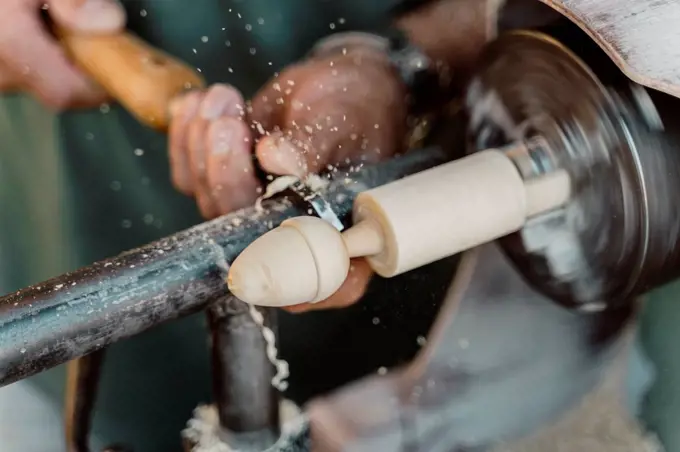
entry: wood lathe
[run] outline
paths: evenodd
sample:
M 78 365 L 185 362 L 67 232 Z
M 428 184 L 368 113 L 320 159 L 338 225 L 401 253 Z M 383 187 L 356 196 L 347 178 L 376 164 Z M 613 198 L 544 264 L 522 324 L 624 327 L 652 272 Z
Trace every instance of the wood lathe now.
M 316 196 L 341 224 L 329 226 L 327 217 L 294 190 L 264 201 L 261 209 L 246 209 L 110 259 L 0 298 L 0 386 L 92 353 L 165 322 L 209 307 L 217 312 L 213 337 L 222 356 L 215 363 L 226 373 L 234 362 L 261 373 L 222 382 L 218 405 L 236 408 L 235 422 L 246 436 L 265 430 L 267 442 L 278 433 L 276 408 L 267 397 L 252 405 L 253 393 L 271 391 L 262 343 L 253 341 L 253 333 L 217 318 L 246 319 L 232 294 L 249 303 L 276 306 L 318 301 L 333 293 L 346 277 L 351 257 L 365 256 L 377 273 L 390 278 L 452 254 L 463 253 L 455 279 L 425 346 L 413 362 L 386 375 L 371 376 L 312 403 L 305 410 L 309 423 L 288 446 L 266 450 L 335 451 L 476 450 L 501 438 L 517 438 L 563 412 L 599 378 L 598 363 L 629 314 L 633 297 L 678 276 L 680 269 L 680 213 L 674 203 L 680 188 L 680 164 L 670 116 L 662 107 L 671 98 L 638 85 L 606 83 L 579 58 L 549 36 L 534 32 L 511 32 L 490 44 L 468 89 L 465 104 L 469 119 L 470 155 L 453 161 L 447 149 L 422 149 L 382 164 L 338 176 Z M 497 377 L 477 357 L 487 354 L 497 358 L 493 365 L 513 371 L 511 380 L 534 381 L 558 402 L 548 408 L 532 406 L 529 398 L 512 390 L 490 395 L 503 401 L 500 410 L 511 416 L 523 411 L 523 422 L 480 433 L 459 420 L 482 426 L 486 416 L 469 408 L 490 391 L 483 383 Z M 70 51 L 79 50 L 87 71 L 110 80 L 109 90 L 147 124 L 162 129 L 167 123 L 167 103 L 186 86 L 201 86 L 200 78 L 173 64 L 182 82 L 161 93 L 162 102 L 147 102 L 146 94 L 128 90 L 117 72 L 84 62 L 94 59 L 89 42 L 70 41 Z M 629 78 L 674 96 L 679 83 L 665 72 L 614 56 L 609 55 Z M 572 1 L 552 5 L 610 48 L 612 40 L 584 19 L 595 16 L 594 2 Z M 460 353 L 474 328 L 497 331 L 510 322 L 515 328 L 502 329 L 492 344 L 474 344 L 474 353 Z M 558 365 L 537 369 L 522 359 L 543 354 L 559 357 Z M 164 66 L 138 52 L 129 67 L 143 71 Z M 112 49 L 128 49 L 136 40 L 118 36 L 104 41 Z M 551 339 L 537 345 L 532 337 L 547 322 Z M 668 18 L 680 17 L 677 5 L 656 2 Z M 85 440 L 92 403 L 78 422 Z M 578 314 L 555 307 L 553 300 L 578 309 Z M 641 55 L 628 40 L 627 56 Z M 254 391 L 237 392 L 255 379 Z M 241 450 L 265 451 L 261 444 Z
M 341 232 L 319 218 L 301 217 L 288 220 L 250 245 L 231 266 L 228 281 L 231 292 L 247 303 L 270 306 L 285 306 L 321 301 L 335 292 L 348 276 L 350 258 L 365 257 L 375 272 L 384 277 L 392 277 L 505 236 L 506 250 L 530 280 L 543 280 L 537 285 L 551 297 L 585 310 L 603 309 L 613 303 L 624 302 L 652 287 L 678 277 L 680 266 L 676 250 L 680 215 L 672 205 L 662 205 L 661 199 L 672 199 L 680 189 L 680 177 L 677 150 L 667 145 L 663 124 L 648 92 L 636 85 L 620 91 L 605 87 L 582 61 L 552 38 L 534 32 L 515 32 L 506 34 L 488 47 L 467 94 L 472 153 L 465 157 L 359 194 L 353 205 L 353 226 Z

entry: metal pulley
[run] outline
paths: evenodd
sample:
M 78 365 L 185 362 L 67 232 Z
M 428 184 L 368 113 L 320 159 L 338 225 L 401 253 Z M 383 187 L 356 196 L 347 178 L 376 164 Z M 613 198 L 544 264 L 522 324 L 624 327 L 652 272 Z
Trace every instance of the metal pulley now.
M 520 141 L 529 144 L 518 158 L 518 169 L 527 179 L 562 170 L 569 174 L 572 186 L 571 200 L 558 208 L 533 218 L 518 232 L 502 239 L 504 249 L 526 277 L 550 297 L 567 305 L 590 310 L 627 302 L 633 297 L 677 277 L 680 270 L 678 239 L 680 235 L 680 208 L 677 203 L 680 190 L 680 154 L 664 132 L 664 125 L 647 91 L 638 85 L 630 85 L 624 90 L 605 87 L 582 61 L 560 44 L 545 36 L 524 32 L 508 34 L 488 47 L 467 93 L 466 103 L 471 119 L 469 127 L 473 151 Z

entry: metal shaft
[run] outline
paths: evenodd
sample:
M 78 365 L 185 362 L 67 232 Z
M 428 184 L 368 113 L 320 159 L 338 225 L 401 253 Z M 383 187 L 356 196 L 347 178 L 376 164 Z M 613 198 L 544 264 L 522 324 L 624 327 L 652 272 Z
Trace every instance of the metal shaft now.
M 250 313 L 249 306 L 232 296 L 227 296 L 212 304 L 207 311 L 208 319 L 211 331 L 212 349 L 213 392 L 217 408 L 224 441 L 232 448 L 243 451 L 262 451 L 272 446 L 279 437 L 279 405 L 278 392 L 271 384 L 275 371 L 265 352 L 266 344 L 260 326 L 255 321 Z M 271 309 L 262 309 L 264 325 L 275 331 L 275 311 Z
M 289 217 L 307 214 L 307 207 L 284 197 L 264 202 L 261 213 L 251 208 L 205 223 L 156 242 L 0 298 L 0 387 L 100 349 L 114 342 L 140 333 L 160 323 L 196 312 L 206 307 L 208 303 L 229 294 L 224 279 L 225 271 L 229 264 L 248 244 Z M 347 175 L 342 175 L 327 187 L 326 197 L 335 212 L 342 217 L 350 212 L 353 200 L 357 193 L 447 161 L 445 153 L 437 148 L 423 150 Z

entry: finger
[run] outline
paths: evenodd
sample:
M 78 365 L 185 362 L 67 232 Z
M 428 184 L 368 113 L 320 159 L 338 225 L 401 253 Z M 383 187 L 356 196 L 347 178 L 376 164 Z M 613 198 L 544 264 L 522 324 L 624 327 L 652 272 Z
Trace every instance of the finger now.
M 0 32 L 0 42 L 4 42 L 0 49 L 0 57 L 10 71 L 14 73 L 20 81 L 20 84 L 47 105 L 53 108 L 62 109 L 71 106 L 89 105 L 99 103 L 106 99 L 106 94 L 99 88 L 73 67 L 58 44 L 46 31 L 34 11 L 22 10 L 16 14 L 12 21 L 4 24 Z
M 226 85 L 217 84 L 210 87 L 201 100 L 198 116 L 193 119 L 188 129 L 189 166 L 192 174 L 196 199 L 202 214 L 207 218 L 213 218 L 220 213 L 213 197 L 212 190 L 207 180 L 208 150 L 207 152 L 208 130 L 212 122 L 223 115 L 232 116 L 242 115 L 243 111 L 243 101 L 238 91 Z
M 255 126 L 255 131 L 261 136 L 278 129 L 284 118 L 285 109 L 290 108 L 289 102 L 294 93 L 303 82 L 307 78 L 311 68 L 307 65 L 303 64 L 289 67 L 282 73 L 269 82 L 252 97 L 249 115 L 251 120 Z
M 286 127 L 311 130 L 310 125 L 315 128 L 313 139 L 321 142 L 309 144 L 314 148 L 310 158 L 318 160 L 318 164 L 338 163 L 346 159 L 372 161 L 391 155 L 400 148 L 406 120 L 405 92 L 401 82 L 393 74 L 383 55 L 370 52 L 358 54 L 348 54 L 338 58 L 316 62 L 314 75 L 299 87 L 291 104 L 302 105 L 302 108 L 287 109 Z M 331 140 L 333 132 L 337 139 Z
M 60 25 L 70 30 L 89 33 L 113 33 L 121 30 L 125 27 L 126 19 L 126 14 L 124 9 L 120 3 L 116 0 L 48 0 L 47 3 L 51 17 Z
M 317 303 L 308 303 L 286 307 L 285 310 L 292 313 L 299 313 L 318 310 L 335 309 L 345 308 L 354 304 L 360 300 L 364 295 L 373 275 L 373 271 L 365 259 L 358 258 L 351 261 L 350 271 L 347 278 L 339 290 L 327 299 Z
M 213 121 L 208 130 L 207 161 L 207 183 L 211 190 L 213 202 L 217 209 L 218 214 L 222 215 L 253 204 L 258 195 L 259 182 L 255 174 L 251 150 L 251 132 L 246 123 L 240 118 L 226 116 Z
M 289 113 L 285 132 L 283 139 L 271 140 L 265 140 L 256 147 L 257 156 L 262 166 L 267 170 L 276 174 L 290 174 L 290 170 L 295 166 L 302 172 L 316 172 L 331 162 L 338 149 L 350 144 L 352 137 L 358 137 L 362 112 L 366 107 L 355 107 L 340 101 L 335 97 L 321 100 L 307 108 Z
M 308 171 L 308 167 L 305 156 L 300 148 L 292 143 L 284 132 L 274 132 L 263 138 L 257 143 L 255 150 L 257 159 L 260 165 L 266 172 L 277 175 L 290 175 L 302 178 Z
M 207 132 L 210 122 L 202 118 L 200 114 L 192 119 L 188 127 L 188 148 L 189 166 L 194 188 L 194 194 L 201 214 L 206 218 L 214 218 L 217 214 L 216 206 L 213 205 L 212 197 L 206 179 L 206 152 L 205 145 Z
M 352 135 L 350 140 L 344 142 L 333 156 L 335 162 L 350 162 L 373 163 L 387 159 L 401 150 L 404 144 L 405 128 L 405 117 L 395 113 L 395 109 L 390 108 L 376 109 L 365 112 L 360 132 Z
M 223 115 L 237 117 L 242 117 L 246 114 L 244 108 L 245 103 L 243 98 L 239 91 L 230 85 L 224 84 L 214 84 L 208 90 L 204 99 L 201 104 L 201 116 L 207 120 L 213 120 Z
M 169 156 L 171 167 L 171 178 L 174 186 L 182 193 L 189 196 L 193 195 L 195 191 L 188 153 L 188 128 L 193 118 L 197 115 L 201 101 L 203 97 L 203 93 L 199 91 L 192 91 L 174 101 L 170 109 L 172 119 L 168 130 Z
M 282 140 L 278 136 L 268 139 L 263 139 L 256 149 L 258 158 L 262 166 L 269 171 L 276 174 L 290 174 L 290 170 L 296 165 L 303 172 L 316 172 L 330 164 L 339 163 L 349 156 L 355 157 L 361 154 L 381 152 L 382 143 L 376 142 L 375 138 L 389 136 L 383 133 L 377 134 L 376 118 L 382 111 L 379 106 L 377 113 L 374 105 L 344 103 L 340 98 L 333 96 L 319 101 L 303 110 L 289 113 L 286 132 Z M 366 137 L 374 138 L 366 143 Z
M 323 99 L 331 97 L 351 103 L 372 103 L 376 102 L 381 105 L 395 97 L 403 100 L 405 93 L 403 85 L 395 75 L 389 62 L 382 53 L 373 51 L 365 52 L 334 56 L 308 63 L 304 79 L 296 87 L 294 95 L 299 104 L 312 105 Z

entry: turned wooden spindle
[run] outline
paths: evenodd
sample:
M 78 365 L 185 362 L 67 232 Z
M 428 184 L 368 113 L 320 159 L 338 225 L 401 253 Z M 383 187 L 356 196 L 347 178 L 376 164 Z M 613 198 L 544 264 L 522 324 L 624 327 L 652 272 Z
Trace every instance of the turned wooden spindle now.
M 486 150 L 359 194 L 355 200 L 353 214 L 354 226 L 341 233 L 325 221 L 315 217 L 299 217 L 286 220 L 277 228 L 263 235 L 242 252 L 232 265 L 228 277 L 229 288 L 235 296 L 248 303 L 269 306 L 282 306 L 321 301 L 334 293 L 348 276 L 350 258 L 365 257 L 374 271 L 384 277 L 392 277 L 519 230 L 530 217 L 563 205 L 570 197 L 569 175 L 560 171 L 525 183 L 512 161 L 505 153 L 497 150 Z

